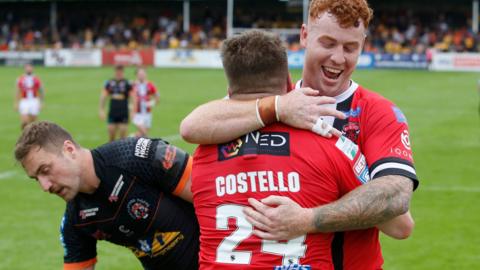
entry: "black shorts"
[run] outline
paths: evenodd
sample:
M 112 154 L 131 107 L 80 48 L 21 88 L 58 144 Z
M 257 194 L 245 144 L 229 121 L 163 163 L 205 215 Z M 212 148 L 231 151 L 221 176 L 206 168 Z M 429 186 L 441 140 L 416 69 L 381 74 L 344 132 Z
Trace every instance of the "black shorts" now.
M 109 115 L 108 117 L 108 121 L 106 121 L 110 124 L 127 124 L 128 122 L 128 115 L 119 116 Z

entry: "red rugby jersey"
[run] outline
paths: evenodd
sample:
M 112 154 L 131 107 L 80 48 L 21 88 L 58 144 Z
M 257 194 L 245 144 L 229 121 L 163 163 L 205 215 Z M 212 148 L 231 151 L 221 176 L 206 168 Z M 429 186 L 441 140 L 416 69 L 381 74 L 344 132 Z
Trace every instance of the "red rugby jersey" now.
M 157 93 L 157 89 L 154 84 L 149 81 L 145 82 L 142 83 L 137 81 L 134 85 L 134 89 L 137 100 L 137 113 L 147 113 L 151 112 L 151 107 L 148 105 L 149 103 Z
M 332 245 L 333 233 L 321 233 L 305 235 L 289 241 L 266 241 L 252 235 L 252 226 L 246 220 L 242 210 L 250 197 L 260 200 L 270 195 L 288 196 L 304 207 L 313 207 L 334 201 L 356 187 L 369 180 L 368 169 L 364 158 L 355 144 L 344 137 L 338 138 L 326 139 L 308 131 L 291 128 L 280 124 L 276 124 L 248 134 L 229 143 L 220 145 L 199 146 L 195 152 L 192 176 L 192 189 L 196 214 L 200 225 L 200 269 L 286 269 L 285 265 L 299 265 L 313 269 L 333 269 L 331 243 Z M 374 252 L 380 252 L 378 238 L 374 231 L 361 240 Z
M 30 99 L 31 98 L 35 98 L 39 96 L 39 92 L 41 88 L 41 82 L 39 78 L 33 75 L 28 75 L 24 74 L 17 79 L 17 87 L 21 92 L 21 97 Z
M 350 87 L 340 95 L 335 97 L 337 103 L 326 105 L 346 113 L 347 119 L 336 119 L 326 116 L 324 120 L 339 130 L 347 137 L 358 145 L 360 150 L 365 156 L 369 171 L 372 179 L 388 175 L 400 175 L 412 179 L 415 190 L 419 184 L 414 166 L 407 119 L 399 108 L 392 102 L 378 94 L 366 89 L 352 81 Z M 370 234 L 378 238 L 378 230 L 373 228 L 368 230 L 341 232 L 336 232 L 332 245 L 332 253 L 335 266 L 335 270 L 375 270 L 382 269 L 383 260 L 382 256 L 372 256 L 372 254 L 381 254 L 380 247 L 373 246 L 367 247 L 363 239 Z M 302 86 L 302 81 L 297 81 L 296 88 Z M 379 249 L 372 253 L 373 248 Z

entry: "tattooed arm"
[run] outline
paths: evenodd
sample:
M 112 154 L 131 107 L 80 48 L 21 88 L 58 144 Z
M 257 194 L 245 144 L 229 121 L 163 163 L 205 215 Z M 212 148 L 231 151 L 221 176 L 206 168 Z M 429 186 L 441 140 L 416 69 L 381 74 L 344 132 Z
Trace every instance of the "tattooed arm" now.
M 380 177 L 353 190 L 335 202 L 314 208 L 303 208 L 287 197 L 271 196 L 264 199 L 260 202 L 254 199 L 248 199 L 251 206 L 243 209 L 248 221 L 258 229 L 253 232 L 261 238 L 273 240 L 291 239 L 306 233 L 343 231 L 370 228 L 407 212 L 413 190 L 413 184 L 411 180 L 405 177 L 396 175 L 389 175 Z
M 369 228 L 402 214 L 408 211 L 411 197 L 413 190 L 413 184 L 411 180 L 402 176 L 390 175 L 381 177 L 370 183 L 370 185 L 364 185 L 355 189 L 337 201 L 318 208 L 313 210 L 313 220 L 315 231 L 320 232 L 325 232 L 351 230 Z

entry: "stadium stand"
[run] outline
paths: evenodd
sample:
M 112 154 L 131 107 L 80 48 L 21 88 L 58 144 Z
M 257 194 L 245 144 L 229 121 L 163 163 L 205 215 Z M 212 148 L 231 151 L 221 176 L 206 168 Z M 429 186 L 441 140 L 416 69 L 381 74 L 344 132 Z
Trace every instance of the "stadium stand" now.
M 182 31 L 182 1 L 154 1 L 145 2 L 123 1 L 114 3 L 106 1 L 96 1 L 87 5 L 79 1 L 57 2 L 57 30 L 51 27 L 50 2 L 20 2 L 8 3 L 9 8 L 1 8 L 0 15 L 0 50 L 33 50 L 45 48 L 123 48 L 133 49 L 151 47 L 160 49 L 185 47 L 199 49 L 218 48 L 221 40 L 226 37 L 226 9 L 224 1 L 192 1 L 189 32 Z M 425 53 L 429 47 L 441 51 L 469 52 L 478 51 L 480 36 L 470 31 L 470 7 L 467 2 L 459 8 L 443 12 L 438 12 L 421 5 L 405 5 L 398 8 L 393 8 L 378 1 L 370 1 L 376 12 L 375 18 L 369 30 L 368 41 L 365 47 L 365 52 L 383 53 Z M 234 26 L 241 28 L 298 29 L 302 21 L 301 6 L 274 1 L 255 2 L 255 11 L 251 10 L 252 1 L 236 0 Z M 298 49 L 298 35 L 289 35 L 284 38 L 292 50 Z

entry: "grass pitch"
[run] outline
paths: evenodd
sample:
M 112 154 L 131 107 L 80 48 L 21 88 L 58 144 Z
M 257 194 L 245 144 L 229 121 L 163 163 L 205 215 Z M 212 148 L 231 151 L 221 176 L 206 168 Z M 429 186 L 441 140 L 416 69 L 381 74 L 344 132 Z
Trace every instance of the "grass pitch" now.
M 435 73 L 424 71 L 372 70 L 359 70 L 354 75 L 355 80 L 366 87 L 376 91 L 395 102 L 408 118 L 416 168 L 421 183 L 413 198 L 411 210 L 416 222 L 414 234 L 408 240 L 398 241 L 382 237 L 382 243 L 386 269 L 477 269 L 480 264 L 480 168 L 480 141 L 479 96 L 476 86 L 478 75 L 474 73 Z M 61 269 L 63 252 L 59 239 L 59 224 L 65 205 L 60 198 L 41 192 L 37 184 L 25 176 L 20 166 L 15 164 L 13 157 L 13 147 L 20 131 L 18 114 L 12 109 L 16 77 L 21 74 L 22 69 L 1 67 L 0 72 L 0 182 L 0 269 Z M 36 68 L 36 73 L 42 78 L 46 91 L 46 103 L 39 119 L 57 122 L 71 132 L 81 145 L 91 148 L 104 143 L 107 139 L 106 125 L 98 119 L 98 106 L 100 91 L 105 80 L 113 76 L 112 68 Z M 209 100 L 223 97 L 226 92 L 226 82 L 222 70 L 160 69 L 148 69 L 149 78 L 157 85 L 161 95 L 160 105 L 155 109 L 151 136 L 160 136 L 192 153 L 195 146 L 183 142 L 178 134 L 179 123 L 194 107 Z M 99 262 L 96 269 L 142 269 L 129 250 L 103 241 L 98 244 Z M 133 69 L 126 69 L 127 78 L 133 79 Z M 295 80 L 300 77 L 300 71 L 291 71 Z

